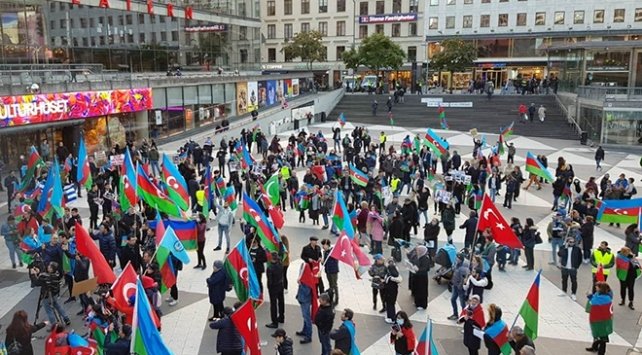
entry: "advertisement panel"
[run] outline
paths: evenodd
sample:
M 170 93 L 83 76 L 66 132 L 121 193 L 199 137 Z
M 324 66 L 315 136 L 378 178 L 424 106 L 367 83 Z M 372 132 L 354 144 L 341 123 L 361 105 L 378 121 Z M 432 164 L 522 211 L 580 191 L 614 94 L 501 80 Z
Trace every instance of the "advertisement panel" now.
M 247 86 L 247 82 L 236 82 L 236 98 L 237 114 L 242 115 L 248 112 L 248 101 Z
M 258 83 L 255 81 L 250 81 L 252 82 L 248 82 L 248 86 L 247 90 L 249 99 L 248 104 L 247 111 L 250 112 L 258 109 Z
M 276 95 L 277 101 L 278 103 L 282 103 L 284 101 L 287 88 L 285 85 L 285 81 L 283 80 L 277 80 L 276 91 Z
M 267 104 L 267 89 L 268 91 L 267 85 L 268 81 L 259 81 L 258 84 L 258 104 L 259 108 L 265 107 Z
M 313 104 L 312 106 L 308 106 L 297 108 L 291 110 L 293 120 L 301 120 L 306 119 L 307 115 L 310 114 L 314 117 L 315 112 Z
M 292 79 L 292 96 L 298 96 L 300 93 L 299 80 L 297 77 L 296 79 Z
M 148 110 L 152 108 L 152 88 L 138 88 L 132 89 L 62 93 L 10 96 L 0 97 L 0 128 L 32 124 L 48 123 L 73 119 L 77 119 Z
M 271 81 L 267 81 L 267 105 L 270 106 L 275 104 L 278 102 L 277 91 L 277 81 L 275 80 L 269 80 Z
M 396 14 L 391 14 L 373 15 L 359 16 L 359 23 L 362 24 L 387 23 L 406 22 L 418 21 L 417 13 L 400 13 Z
M 293 97 L 292 96 L 293 93 L 292 88 L 292 81 L 291 79 L 288 79 L 284 80 L 284 93 L 287 98 Z

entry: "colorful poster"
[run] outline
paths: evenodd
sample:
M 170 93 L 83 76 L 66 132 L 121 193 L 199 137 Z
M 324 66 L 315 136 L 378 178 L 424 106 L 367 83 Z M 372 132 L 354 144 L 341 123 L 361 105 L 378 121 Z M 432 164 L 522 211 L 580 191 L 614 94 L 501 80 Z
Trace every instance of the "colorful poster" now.
M 292 79 L 292 96 L 298 96 L 300 91 L 299 84 L 299 79 Z
M 248 99 L 247 86 L 247 82 L 237 82 L 236 87 L 236 99 L 237 115 L 242 115 L 248 112 Z
M 285 98 L 284 93 L 286 93 L 286 91 L 287 87 L 284 87 L 284 80 L 277 80 L 276 91 L 276 93 L 277 103 L 281 103 L 283 102 Z
M 248 91 L 248 98 L 249 98 L 247 110 L 249 112 L 253 111 L 258 109 L 258 83 L 255 81 L 251 81 L 253 82 L 248 82 L 247 93 Z
M 292 80 L 291 79 L 287 79 L 285 80 L 284 81 L 284 92 L 286 97 L 289 98 L 293 96 L 292 84 Z
M 0 97 L 0 128 L 32 124 L 37 124 L 74 119 L 80 119 L 122 113 L 145 111 L 152 108 L 152 88 L 147 88 L 62 93 L 12 96 Z
M 259 82 L 258 83 L 258 102 L 259 108 L 265 107 L 267 104 L 267 81 L 261 81 Z
M 267 106 L 269 106 L 273 105 L 277 103 L 277 82 L 274 80 L 269 80 L 271 81 L 267 81 Z

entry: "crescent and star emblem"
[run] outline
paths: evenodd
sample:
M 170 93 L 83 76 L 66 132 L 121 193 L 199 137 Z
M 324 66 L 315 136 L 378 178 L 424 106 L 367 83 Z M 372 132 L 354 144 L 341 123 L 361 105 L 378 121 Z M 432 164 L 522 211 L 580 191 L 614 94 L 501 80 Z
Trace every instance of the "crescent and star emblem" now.
M 628 215 L 628 211 L 627 210 L 623 210 L 619 208 L 617 208 L 613 210 L 613 212 L 619 215 Z
M 483 213 L 484 219 L 490 219 L 488 218 L 489 214 L 492 214 L 495 218 L 499 220 L 498 216 L 495 213 L 492 209 L 488 209 Z
M 243 280 L 247 282 L 248 280 L 248 275 L 247 277 L 248 271 L 249 270 L 245 267 L 239 271 L 239 277 Z
M 129 290 L 135 290 L 136 288 L 136 284 L 132 283 L 126 283 L 122 290 L 122 296 L 127 300 L 129 300 Z
M 166 182 L 168 186 L 170 186 L 175 189 L 177 189 L 179 186 L 176 178 L 170 175 L 170 176 L 166 178 Z M 172 182 L 173 179 L 173 184 Z

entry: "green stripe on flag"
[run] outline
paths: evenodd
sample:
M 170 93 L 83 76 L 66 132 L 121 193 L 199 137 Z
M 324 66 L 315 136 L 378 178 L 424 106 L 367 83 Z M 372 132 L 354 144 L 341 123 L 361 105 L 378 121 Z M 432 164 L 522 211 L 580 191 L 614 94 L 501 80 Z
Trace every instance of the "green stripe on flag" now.
M 528 301 L 525 301 L 520 309 L 519 314 L 524 320 L 525 324 L 524 328 L 524 332 L 527 336 L 533 340 L 537 339 L 538 333 L 538 313 L 532 307 Z

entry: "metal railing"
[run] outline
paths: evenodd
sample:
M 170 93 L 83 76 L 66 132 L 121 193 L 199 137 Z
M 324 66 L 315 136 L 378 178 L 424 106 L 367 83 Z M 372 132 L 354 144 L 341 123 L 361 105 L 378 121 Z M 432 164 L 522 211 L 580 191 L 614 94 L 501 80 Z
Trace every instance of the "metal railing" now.
M 558 95 L 554 95 L 556 102 L 558 106 L 564 114 L 567 120 L 567 124 L 575 131 L 578 136 L 581 134 L 582 130 L 575 118 L 575 114 L 574 112 L 570 112 L 560 99 Z M 575 105 L 571 106 L 575 108 Z
M 578 86 L 576 90 L 578 97 L 591 100 L 602 101 L 614 100 L 616 101 L 620 100 L 627 101 L 642 101 L 642 88 L 638 87 L 620 87 L 598 86 Z

